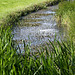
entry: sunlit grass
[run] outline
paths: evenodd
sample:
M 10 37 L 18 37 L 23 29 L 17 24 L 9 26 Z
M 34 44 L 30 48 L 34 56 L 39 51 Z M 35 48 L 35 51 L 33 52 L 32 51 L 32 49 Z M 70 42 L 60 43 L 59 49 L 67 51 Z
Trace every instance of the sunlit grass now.
M 17 54 L 17 52 L 18 48 L 20 52 L 20 48 L 19 47 L 15 47 L 15 44 L 12 39 L 14 37 L 11 34 L 11 29 L 12 28 L 8 27 L 4 29 L 4 27 L 0 27 L 0 74 L 3 75 L 74 75 L 75 73 L 75 42 L 74 44 L 73 40 L 69 40 L 64 42 L 65 41 L 58 42 L 60 41 L 56 40 L 53 42 L 52 43 L 49 39 L 49 43 L 43 47 L 39 47 L 41 48 L 37 49 L 38 53 L 38 58 L 37 55 L 32 53 L 31 50 L 30 46 L 25 44 L 24 40 L 23 43 L 24 41 L 24 55 L 20 54 Z M 75 28 L 74 27 L 75 22 L 74 19 L 74 12 L 70 15 L 73 17 L 70 17 L 71 22 L 69 23 L 73 23 L 70 25 L 72 25 L 71 27 L 73 30 L 73 32 Z M 13 10 L 17 8 L 15 8 L 11 10 L 15 11 Z M 66 10 L 65 14 L 67 12 Z M 1 0 L 0 3 L 2 2 Z M 65 6 L 64 7 L 65 9 Z
M 73 42 L 68 40 L 69 41 L 63 42 L 63 40 L 60 44 L 60 42 L 55 40 L 53 44 L 50 40 L 48 44 L 43 47 L 41 46 L 38 50 L 37 48 L 38 54 L 38 58 L 36 54 L 33 54 L 33 52 L 31 52 L 31 49 L 28 44 L 27 46 L 23 40 L 24 44 L 24 51 L 25 51 L 22 56 L 22 54 L 17 54 L 17 50 L 19 49 L 20 51 L 20 48 L 19 47 L 15 47 L 15 43 L 12 41 L 12 37 L 10 28 L 6 28 L 8 29 L 6 30 L 2 28 L 0 28 L 0 74 L 3 75 L 74 75 L 75 73 L 74 69 L 75 71 L 75 46 Z
M 21 11 L 26 9 L 24 8 L 30 7 L 36 4 L 45 2 L 46 1 L 55 1 L 53 0 L 0 0 L 0 21 L 6 18 L 8 18 L 7 15 L 14 14 L 16 12 Z

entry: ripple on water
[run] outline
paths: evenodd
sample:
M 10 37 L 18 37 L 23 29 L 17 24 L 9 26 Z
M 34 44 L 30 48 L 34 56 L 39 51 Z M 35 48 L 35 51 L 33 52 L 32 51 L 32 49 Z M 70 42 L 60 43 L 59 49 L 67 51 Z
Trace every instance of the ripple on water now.
M 24 17 L 22 17 L 22 20 L 18 21 L 20 22 L 16 24 L 18 24 L 16 28 L 15 26 L 13 29 L 13 32 L 12 32 L 14 35 L 13 40 L 17 41 L 21 46 L 21 42 L 20 40 L 25 40 L 28 44 L 29 39 L 31 42 L 31 45 L 36 45 L 34 46 L 39 45 L 43 43 L 48 42 L 48 40 L 49 38 L 52 42 L 54 40 L 56 33 L 57 35 L 57 39 L 59 36 L 61 28 L 60 30 L 57 26 L 57 24 L 54 17 L 55 13 L 56 5 L 55 8 L 55 10 L 54 8 L 54 6 L 50 8 L 50 6 L 48 9 L 37 11 L 39 12 L 36 12 Z M 54 10 L 53 12 L 53 10 L 49 10 L 53 8 Z M 20 42 L 18 42 L 19 40 Z M 28 37 L 29 35 L 29 38 Z

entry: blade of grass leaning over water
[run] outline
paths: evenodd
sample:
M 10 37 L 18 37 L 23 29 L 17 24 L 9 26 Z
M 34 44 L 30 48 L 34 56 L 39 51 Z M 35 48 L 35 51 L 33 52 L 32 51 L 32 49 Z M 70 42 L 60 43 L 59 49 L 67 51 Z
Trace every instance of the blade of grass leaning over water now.
M 37 55 L 32 53 L 31 51 L 30 53 L 30 49 L 29 45 L 26 45 L 24 41 L 24 43 L 25 55 L 19 54 L 18 56 L 16 48 L 14 45 L 13 40 L 12 42 L 12 37 L 9 31 L 10 31 L 10 28 L 9 28 L 6 30 L 5 30 L 1 28 L 0 31 L 0 65 L 1 75 L 34 75 L 32 74 L 37 75 L 52 75 L 54 74 L 59 75 L 63 74 L 62 75 L 66 74 L 64 75 L 74 75 L 75 73 L 75 48 L 74 43 L 69 41 L 67 42 L 63 42 L 62 40 L 61 44 L 59 41 L 55 41 L 55 43 L 54 43 L 50 41 L 49 42 L 51 43 L 46 43 L 48 44 L 43 47 L 41 46 L 38 51 L 38 58 Z

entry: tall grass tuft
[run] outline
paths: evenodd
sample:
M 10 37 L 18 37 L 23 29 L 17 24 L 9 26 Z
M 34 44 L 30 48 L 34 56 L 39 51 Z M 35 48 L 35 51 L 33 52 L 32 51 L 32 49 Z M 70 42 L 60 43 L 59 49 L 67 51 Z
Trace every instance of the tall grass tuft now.
M 0 75 L 74 75 L 75 73 L 75 47 L 74 43 L 71 41 L 63 42 L 62 40 L 61 44 L 59 41 L 54 41 L 54 43 L 49 40 L 49 44 L 48 42 L 43 48 L 42 46 L 37 50 L 38 52 L 38 57 L 35 53 L 34 55 L 32 51 L 31 53 L 31 48 L 30 48 L 28 44 L 27 46 L 23 40 L 24 44 L 24 51 L 25 49 L 24 55 L 22 54 L 17 54 L 17 50 L 21 48 L 18 47 L 17 49 L 14 45 L 16 44 L 12 41 L 12 37 L 11 32 L 9 27 L 7 30 L 6 30 L 2 28 L 0 28 Z
M 33 75 L 34 72 L 36 72 L 34 71 L 38 69 L 39 63 L 37 66 L 38 60 L 34 60 L 33 57 L 30 56 L 29 48 L 27 44 L 26 46 L 24 42 L 25 55 L 19 54 L 21 55 L 17 54 L 17 50 L 15 46 L 13 40 L 12 42 L 12 37 L 10 28 L 6 29 L 8 30 L 3 29 L 3 27 L 1 27 L 0 30 L 0 75 Z

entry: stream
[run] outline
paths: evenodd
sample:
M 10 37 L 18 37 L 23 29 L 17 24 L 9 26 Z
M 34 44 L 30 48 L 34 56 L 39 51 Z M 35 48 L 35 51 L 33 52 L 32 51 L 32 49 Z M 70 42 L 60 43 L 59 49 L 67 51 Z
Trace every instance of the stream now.
M 47 40 L 54 41 L 55 37 L 56 34 L 56 40 L 57 38 L 60 42 L 60 38 L 61 40 L 64 36 L 65 35 L 64 32 L 63 28 L 59 27 L 58 26 L 55 20 L 56 9 L 58 9 L 58 5 L 56 5 L 54 6 L 47 7 L 47 9 L 43 9 L 36 12 L 30 14 L 26 16 L 22 16 L 18 23 L 13 28 L 12 34 L 14 34 L 13 40 L 17 42 L 22 49 L 23 47 L 22 48 L 23 42 L 22 41 L 23 39 L 26 43 L 27 44 L 29 42 L 31 42 L 31 46 L 35 46 L 46 43 L 47 42 L 49 41 Z

